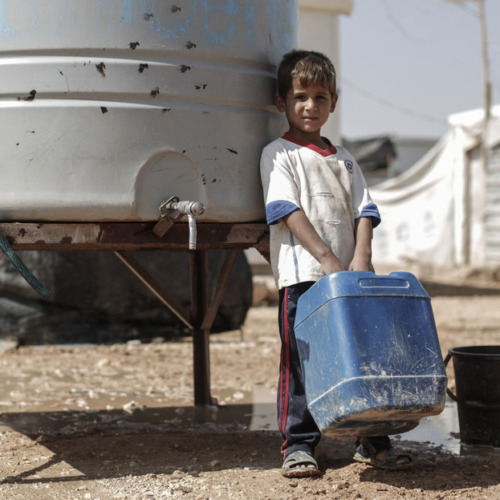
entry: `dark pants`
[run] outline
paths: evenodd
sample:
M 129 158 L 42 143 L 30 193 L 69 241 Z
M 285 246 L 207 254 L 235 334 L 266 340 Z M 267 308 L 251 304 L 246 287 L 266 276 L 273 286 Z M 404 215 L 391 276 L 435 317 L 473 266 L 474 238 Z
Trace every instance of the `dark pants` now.
M 278 426 L 284 441 L 282 447 L 282 452 L 284 456 L 299 450 L 313 452 L 321 437 L 320 432 L 307 407 L 304 382 L 298 352 L 294 329 L 297 302 L 300 296 L 312 286 L 315 282 L 304 282 L 279 290 L 279 323 L 281 342 L 280 373 L 278 391 Z
M 280 371 L 277 402 L 278 418 L 278 426 L 283 439 L 282 452 L 285 457 L 294 451 L 303 450 L 313 453 L 316 446 L 321 438 L 321 434 L 307 407 L 304 380 L 300 363 L 294 329 L 297 303 L 300 296 L 312 286 L 315 282 L 303 282 L 279 290 L 279 326 L 281 341 Z M 386 435 L 369 439 L 377 451 L 391 448 L 390 440 Z

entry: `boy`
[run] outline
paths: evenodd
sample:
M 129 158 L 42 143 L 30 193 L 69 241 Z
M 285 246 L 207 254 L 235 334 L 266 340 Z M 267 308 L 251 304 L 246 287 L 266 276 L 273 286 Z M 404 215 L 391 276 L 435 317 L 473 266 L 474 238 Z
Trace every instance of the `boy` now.
M 271 266 L 279 291 L 279 321 L 281 341 L 281 356 L 278 395 L 278 425 L 283 438 L 282 453 L 284 457 L 282 473 L 286 478 L 320 475 L 313 451 L 320 440 L 320 432 L 307 408 L 304 385 L 293 327 L 298 298 L 324 275 L 345 270 L 372 271 L 371 256 L 372 229 L 381 221 L 377 207 L 370 198 L 362 172 L 352 156 L 343 147 L 334 147 L 329 140 L 321 136 L 321 129 L 335 109 L 337 98 L 335 69 L 330 60 L 321 53 L 310 51 L 292 51 L 284 56 L 278 70 L 278 91 L 275 97 L 278 110 L 285 113 L 289 127 L 287 134 L 264 147 L 261 159 L 261 175 L 266 206 L 266 216 L 270 229 Z M 390 457 L 388 451 L 392 448 L 388 436 L 358 440 L 354 459 L 386 468 L 399 468 L 407 457 Z

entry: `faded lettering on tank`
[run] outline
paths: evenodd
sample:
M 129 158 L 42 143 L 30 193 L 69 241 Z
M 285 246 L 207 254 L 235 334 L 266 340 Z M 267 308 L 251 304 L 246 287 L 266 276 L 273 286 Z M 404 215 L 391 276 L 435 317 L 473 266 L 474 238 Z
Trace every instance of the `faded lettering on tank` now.
M 9 25 L 7 20 L 6 5 L 6 0 L 0 0 L 0 33 L 3 37 L 10 38 L 14 37 L 15 31 Z
M 235 40 L 238 34 L 250 45 L 255 44 L 255 0 L 191 0 L 181 7 L 172 7 L 166 8 L 164 0 L 86 0 L 89 4 L 87 11 L 89 15 L 95 15 L 95 25 L 108 35 L 116 24 L 117 19 L 121 20 L 122 29 L 128 28 L 132 33 L 135 22 L 146 22 L 154 33 L 164 39 L 177 39 L 186 35 L 191 28 L 196 28 L 196 32 L 204 41 L 215 44 L 224 44 Z M 58 37 L 67 33 L 68 28 L 74 21 L 74 0 L 59 3 L 61 7 L 43 8 L 40 0 L 25 1 L 20 11 L 16 0 L 0 0 L 0 38 L 14 38 L 19 33 L 28 29 L 50 29 L 55 26 Z M 280 32 L 280 18 L 283 14 L 282 4 L 291 0 L 281 0 L 268 3 L 268 14 L 274 16 L 272 26 L 277 26 L 276 31 Z M 196 47 L 196 41 L 189 41 L 190 47 Z

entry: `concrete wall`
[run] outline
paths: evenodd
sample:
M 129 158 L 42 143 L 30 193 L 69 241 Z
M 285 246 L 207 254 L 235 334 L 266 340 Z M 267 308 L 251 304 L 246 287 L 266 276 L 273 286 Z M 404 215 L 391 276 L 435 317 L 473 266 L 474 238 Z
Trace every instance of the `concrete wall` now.
M 339 38 L 340 40 L 339 25 L 339 15 L 350 15 L 353 5 L 353 0 L 299 0 L 298 44 L 300 49 L 315 50 L 325 53 L 332 61 L 336 68 L 338 82 L 341 69 Z M 334 144 L 341 144 L 340 119 L 342 104 L 340 99 L 336 110 L 324 128 L 324 136 L 328 137 Z

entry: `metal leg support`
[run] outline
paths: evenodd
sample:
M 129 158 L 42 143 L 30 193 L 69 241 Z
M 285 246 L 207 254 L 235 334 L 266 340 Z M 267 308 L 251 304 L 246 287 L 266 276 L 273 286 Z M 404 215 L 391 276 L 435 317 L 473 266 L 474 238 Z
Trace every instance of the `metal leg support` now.
M 133 256 L 130 252 L 114 251 L 115 255 L 155 294 L 167 308 L 171 310 L 192 332 L 193 340 L 194 403 L 198 406 L 206 406 L 214 404 L 210 392 L 210 333 L 214 320 L 241 249 L 230 249 L 227 255 L 219 275 L 211 305 L 209 301 L 208 256 L 207 250 L 190 251 L 191 297 L 191 317 L 189 322 L 181 312 L 181 308 L 167 300 L 167 291 Z
M 208 256 L 207 251 L 202 250 L 191 251 L 191 290 L 192 296 L 191 305 L 192 309 L 193 341 L 193 360 L 194 382 L 194 402 L 196 406 L 207 406 L 212 404 L 212 400 L 210 392 L 210 375 L 209 328 L 202 328 L 203 320 L 208 309 Z

